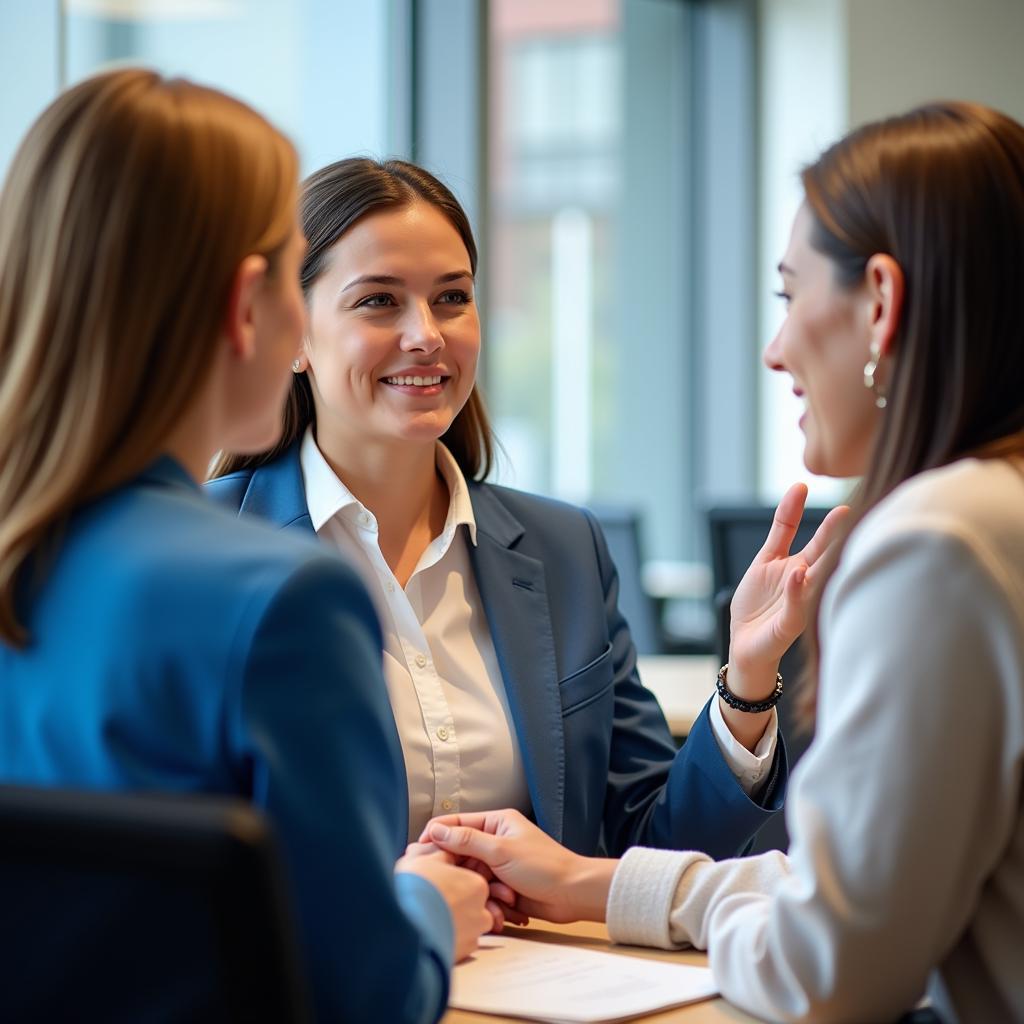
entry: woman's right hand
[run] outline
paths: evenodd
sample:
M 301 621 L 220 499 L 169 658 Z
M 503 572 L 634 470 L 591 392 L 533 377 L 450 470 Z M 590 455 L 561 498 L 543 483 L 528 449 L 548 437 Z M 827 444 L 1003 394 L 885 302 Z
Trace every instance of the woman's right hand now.
M 491 883 L 491 893 L 505 904 L 513 904 L 521 913 L 554 922 L 568 922 L 583 919 L 604 922 L 608 893 L 617 860 L 582 857 L 560 845 L 519 812 L 507 810 L 448 815 L 429 821 L 420 840 L 427 839 L 463 862 L 484 866 L 488 875 L 498 880 Z
M 805 629 L 816 566 L 849 511 L 848 506 L 839 506 L 829 512 L 807 545 L 794 555 L 789 553 L 802 517 L 807 491 L 805 484 L 796 484 L 787 491 L 778 505 L 768 537 L 735 590 L 730 607 L 729 689 L 747 700 L 762 700 L 770 693 L 781 657 Z
M 479 873 L 455 865 L 456 857 L 439 849 L 430 852 L 422 851 L 404 856 L 397 861 L 394 871 L 416 874 L 424 878 L 436 887 L 447 903 L 452 917 L 455 936 L 454 962 L 458 962 L 477 949 L 479 936 L 490 931 L 495 923 L 487 904 L 490 894 L 487 882 Z

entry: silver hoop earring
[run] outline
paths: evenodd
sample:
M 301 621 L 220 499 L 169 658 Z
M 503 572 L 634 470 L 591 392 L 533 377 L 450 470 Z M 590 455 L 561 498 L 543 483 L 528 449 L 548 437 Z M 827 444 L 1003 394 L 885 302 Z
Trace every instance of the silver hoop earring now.
M 883 410 L 887 405 L 887 395 L 875 378 L 876 373 L 881 356 L 880 350 L 877 344 L 873 344 L 870 349 L 870 357 L 863 370 L 863 385 L 874 394 L 876 407 Z
M 302 364 L 301 360 L 297 358 L 293 362 L 291 367 L 294 373 L 299 374 L 302 370 Z

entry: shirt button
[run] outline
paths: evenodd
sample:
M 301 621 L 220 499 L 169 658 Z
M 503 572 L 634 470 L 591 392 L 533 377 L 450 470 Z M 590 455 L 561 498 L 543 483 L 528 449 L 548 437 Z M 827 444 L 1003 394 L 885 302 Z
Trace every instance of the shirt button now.
M 444 799 L 441 804 L 442 809 L 446 811 L 450 811 L 453 809 L 454 805 L 452 801 L 448 799 Z
M 437 729 L 437 735 L 440 740 L 445 741 L 449 738 L 449 730 L 444 726 L 442 726 Z
M 416 665 L 420 668 L 426 667 L 427 661 L 426 657 L 421 653 L 416 655 L 415 660 Z

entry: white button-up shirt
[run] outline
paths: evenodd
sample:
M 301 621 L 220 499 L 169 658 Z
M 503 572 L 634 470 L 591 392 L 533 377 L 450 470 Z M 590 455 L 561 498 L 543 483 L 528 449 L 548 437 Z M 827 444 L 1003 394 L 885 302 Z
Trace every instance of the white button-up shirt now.
M 450 502 L 444 530 L 427 547 L 403 591 L 380 551 L 376 518 L 338 479 L 307 430 L 301 446 L 300 460 L 310 518 L 317 534 L 338 548 L 360 572 L 376 605 L 384 636 L 384 676 L 404 755 L 409 797 L 409 840 L 415 840 L 430 817 L 445 813 L 513 807 L 529 814 L 531 807 L 520 745 L 512 722 L 503 680 L 466 547 L 476 543 L 476 524 L 466 482 L 452 454 L 438 442 L 436 464 L 448 487 Z M 726 763 L 748 795 L 755 795 L 767 783 L 778 737 L 775 711 L 755 752 L 751 753 L 732 736 L 715 699 L 710 710 L 710 725 Z
M 384 676 L 404 755 L 409 798 L 409 840 L 416 839 L 432 815 L 512 806 L 528 814 L 531 809 L 520 746 L 510 715 L 505 688 L 466 546 L 476 542 L 476 524 L 466 483 L 453 457 L 442 444 L 437 444 L 437 466 L 448 486 L 450 502 L 444 530 L 428 546 L 403 590 L 381 553 L 375 516 L 339 480 L 307 431 L 299 452 L 308 508 L 315 532 L 341 550 L 362 575 L 376 604 L 384 635 Z

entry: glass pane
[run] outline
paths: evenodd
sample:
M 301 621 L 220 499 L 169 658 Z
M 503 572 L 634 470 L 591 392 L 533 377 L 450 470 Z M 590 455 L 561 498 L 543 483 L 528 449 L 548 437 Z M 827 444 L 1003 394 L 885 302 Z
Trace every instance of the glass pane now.
M 354 152 L 384 154 L 393 151 L 400 140 L 393 138 L 388 52 L 392 9 L 388 0 L 102 0 L 67 0 L 66 42 L 67 78 L 71 83 L 115 62 L 142 63 L 169 74 L 180 74 L 223 89 L 246 100 L 284 129 L 299 146 L 305 172 Z
M 687 204 L 685 65 L 687 40 L 684 5 L 655 0 L 490 0 L 489 232 L 485 268 L 488 278 L 487 383 L 496 429 L 510 459 L 501 474 L 509 484 L 582 502 L 626 504 L 642 513 L 647 557 L 692 559 L 700 549 L 689 478 L 694 437 L 686 428 L 691 376 L 686 302 Z M 651 39 L 663 39 L 652 56 Z
M 620 179 L 621 110 L 619 0 L 573 0 L 555 5 L 535 0 L 493 0 L 491 6 L 490 181 L 489 312 L 489 394 L 499 436 L 510 456 L 512 481 L 518 486 L 581 500 L 592 498 L 599 469 L 592 454 L 610 424 L 605 399 L 611 374 L 613 320 L 607 287 Z

